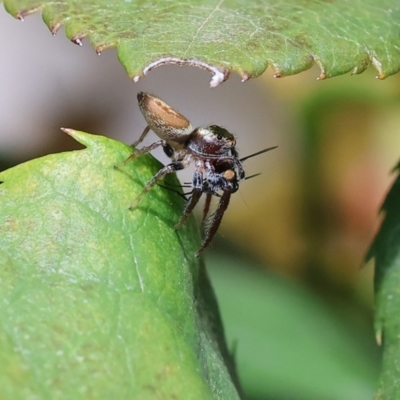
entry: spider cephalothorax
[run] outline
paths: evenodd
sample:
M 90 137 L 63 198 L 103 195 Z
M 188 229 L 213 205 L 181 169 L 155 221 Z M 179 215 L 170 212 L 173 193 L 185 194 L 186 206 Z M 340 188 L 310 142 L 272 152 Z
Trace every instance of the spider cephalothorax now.
M 189 120 L 160 99 L 144 92 L 140 92 L 137 97 L 140 109 L 148 125 L 133 146 L 140 144 L 150 130 L 154 131 L 160 139 L 148 146 L 136 151 L 120 165 L 162 146 L 167 156 L 171 158 L 172 162 L 159 170 L 155 176 L 150 180 L 129 208 L 134 208 L 149 190 L 168 174 L 185 168 L 193 163 L 195 167 L 191 184 L 192 188 L 191 195 L 187 201 L 181 216 L 175 227 L 177 229 L 181 226 L 197 204 L 202 194 L 206 192 L 206 201 L 203 220 L 205 227 L 205 237 L 201 246 L 195 255 L 197 256 L 206 248 L 213 238 L 219 226 L 225 211 L 229 204 L 231 194 L 237 191 L 239 187 L 239 181 L 245 179 L 245 173 L 241 162 L 248 158 L 240 159 L 236 150 L 236 138 L 224 128 L 215 125 L 193 128 Z M 216 211 L 207 218 L 212 196 L 216 196 L 220 198 Z M 269 148 L 256 154 L 273 149 Z
M 191 133 L 190 138 L 187 144 L 187 148 L 192 152 L 198 156 L 207 158 L 220 159 L 220 157 L 235 157 L 235 149 L 236 141 L 233 135 L 223 128 L 215 125 L 201 127 L 196 129 Z

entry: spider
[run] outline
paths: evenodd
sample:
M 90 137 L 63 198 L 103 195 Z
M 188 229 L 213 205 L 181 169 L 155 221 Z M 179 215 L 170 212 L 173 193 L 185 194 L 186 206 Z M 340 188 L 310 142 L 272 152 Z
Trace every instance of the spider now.
M 171 158 L 172 162 L 159 170 L 147 184 L 129 208 L 135 208 L 146 193 L 168 174 L 181 170 L 194 163 L 195 167 L 191 182 L 192 192 L 174 229 L 180 228 L 197 204 L 202 194 L 206 192 L 206 201 L 203 218 L 205 225 L 205 236 L 200 248 L 196 253 L 196 258 L 209 245 L 216 233 L 229 203 L 231 194 L 238 190 L 240 181 L 245 179 L 245 173 L 241 162 L 252 156 L 239 159 L 235 137 L 225 129 L 216 125 L 193 128 L 190 121 L 159 98 L 147 93 L 139 92 L 137 96 L 139 107 L 148 125 L 146 127 L 140 137 L 132 146 L 136 147 L 142 142 L 151 129 L 160 139 L 150 145 L 137 150 L 121 163 L 114 166 L 117 168 L 138 157 L 162 146 L 166 155 Z M 220 198 L 216 211 L 207 218 L 211 200 L 213 195 Z M 276 147 L 271 147 L 253 155 L 271 150 Z

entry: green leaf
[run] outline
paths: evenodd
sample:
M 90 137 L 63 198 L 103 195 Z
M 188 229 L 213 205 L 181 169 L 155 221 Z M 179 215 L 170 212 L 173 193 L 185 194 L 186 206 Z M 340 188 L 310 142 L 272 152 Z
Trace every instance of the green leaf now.
M 320 79 L 350 72 L 361 73 L 371 64 L 377 69 L 379 78 L 384 78 L 400 70 L 400 51 L 398 38 L 400 34 L 400 3 L 396 0 L 312 1 L 265 0 L 180 0 L 143 2 L 134 0 L 124 1 L 86 1 L 4 0 L 5 7 L 13 15 L 22 19 L 26 15 L 39 10 L 43 11 L 43 19 L 54 34 L 64 24 L 67 37 L 79 44 L 86 35 L 99 53 L 106 48 L 117 47 L 119 59 L 126 69 L 129 76 L 136 80 L 155 68 L 166 64 L 193 65 L 210 71 L 214 75 L 210 86 L 215 86 L 227 79 L 231 70 L 238 72 L 244 80 L 259 76 L 270 65 L 278 77 L 297 73 L 310 68 L 316 63 L 321 69 Z
M 219 303 L 229 345 L 235 344 L 235 358 L 241 383 L 246 394 L 252 399 L 337 400 L 371 400 L 376 387 L 378 363 L 370 341 L 364 342 L 369 333 L 360 332 L 368 324 L 360 324 L 357 314 L 352 316 L 352 323 L 344 323 L 335 310 L 306 288 L 270 273 L 252 268 L 255 264 L 246 258 L 225 255 L 211 258 L 208 263 L 211 278 Z
M 183 200 L 173 192 L 157 187 L 147 194 L 136 209 L 130 211 L 127 207 L 161 165 L 150 156 L 143 156 L 116 171 L 112 166 L 124 160 L 133 151 L 129 146 L 103 137 L 67 130 L 69 134 L 87 147 L 83 150 L 47 156 L 10 169 L 0 174 L 0 277 L 1 284 L 0 329 L 0 385 L 3 399 L 51 398 L 56 399 L 111 399 L 239 399 L 221 354 L 228 360 L 217 309 L 202 263 L 193 256 L 200 244 L 199 229 L 192 217 L 178 232 L 173 229 L 183 207 Z M 169 176 L 170 182 L 177 183 L 176 177 Z
M 400 207 L 400 176 L 398 176 L 387 196 L 382 207 L 384 214 L 384 219 L 378 234 L 374 241 L 368 254 L 368 258 L 375 257 L 375 283 L 376 303 L 375 330 L 378 343 L 383 343 L 383 363 L 377 399 L 382 400 L 392 400 L 400 398 L 400 367 L 399 363 L 400 355 Z M 395 170 L 399 171 L 400 163 Z

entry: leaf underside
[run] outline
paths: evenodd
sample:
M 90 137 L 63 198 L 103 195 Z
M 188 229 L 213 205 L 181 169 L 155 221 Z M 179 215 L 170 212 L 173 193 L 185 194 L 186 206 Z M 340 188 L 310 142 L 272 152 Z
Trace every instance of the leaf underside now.
M 270 65 L 278 77 L 295 74 L 308 69 L 317 64 L 320 69 L 319 80 L 347 73 L 361 73 L 372 63 L 381 79 L 400 71 L 400 3 L 396 0 L 311 1 L 285 0 L 181 0 L 144 2 L 135 0 L 123 1 L 71 1 L 5 0 L 4 4 L 9 13 L 20 19 L 29 14 L 42 10 L 44 22 L 54 34 L 64 24 L 67 37 L 79 45 L 84 37 L 88 37 L 98 53 L 109 47 L 117 47 L 119 58 L 130 77 L 136 81 L 158 66 L 169 64 L 196 66 L 210 71 L 213 75 L 210 86 L 216 86 L 228 78 L 231 71 L 237 71 L 244 80 L 261 75 Z
M 226 354 L 216 305 L 201 262 L 193 256 L 200 244 L 199 228 L 192 217 L 178 232 L 173 229 L 183 207 L 183 199 L 173 192 L 157 187 L 148 193 L 136 209 L 130 211 L 127 207 L 161 165 L 150 156 L 143 156 L 116 170 L 113 165 L 125 159 L 133 151 L 130 147 L 110 139 L 69 130 L 69 134 L 87 147 L 83 150 L 52 155 L 37 159 L 0 173 L 0 383 L 2 399 L 50 398 L 55 399 L 153 399 L 162 398 L 187 400 L 239 399 L 223 359 Z M 176 177 L 168 176 L 169 183 L 177 184 Z
M 375 257 L 375 284 L 376 304 L 375 327 L 377 342 L 383 344 L 383 362 L 378 392 L 375 400 L 391 400 L 400 398 L 400 367 L 399 363 L 400 355 L 400 212 L 399 208 L 400 200 L 400 176 L 398 176 L 387 196 L 382 207 L 384 214 L 384 220 L 368 254 L 368 258 Z M 395 169 L 399 173 L 399 165 Z

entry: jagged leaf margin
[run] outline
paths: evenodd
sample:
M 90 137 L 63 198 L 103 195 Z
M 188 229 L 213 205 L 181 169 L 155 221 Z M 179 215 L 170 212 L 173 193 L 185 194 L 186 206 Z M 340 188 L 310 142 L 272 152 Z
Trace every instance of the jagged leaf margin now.
M 31 13 L 41 10 L 45 22 L 53 34 L 64 24 L 67 37 L 77 44 L 81 44 L 84 37 L 88 37 L 98 53 L 109 47 L 117 47 L 119 58 L 130 77 L 136 81 L 153 69 L 165 64 L 193 65 L 210 71 L 213 75 L 210 86 L 216 86 L 227 79 L 231 71 L 237 71 L 241 76 L 243 81 L 261 75 L 269 65 L 275 72 L 275 77 L 281 77 L 298 73 L 317 64 L 320 70 L 319 80 L 350 72 L 357 74 L 363 72 L 371 63 L 378 72 L 377 77 L 381 79 L 400 71 L 400 3 L 396 0 L 338 0 L 334 2 L 285 0 L 182 0 L 143 2 L 135 1 L 71 1 L 5 0 L 4 4 L 9 13 L 20 19 Z

